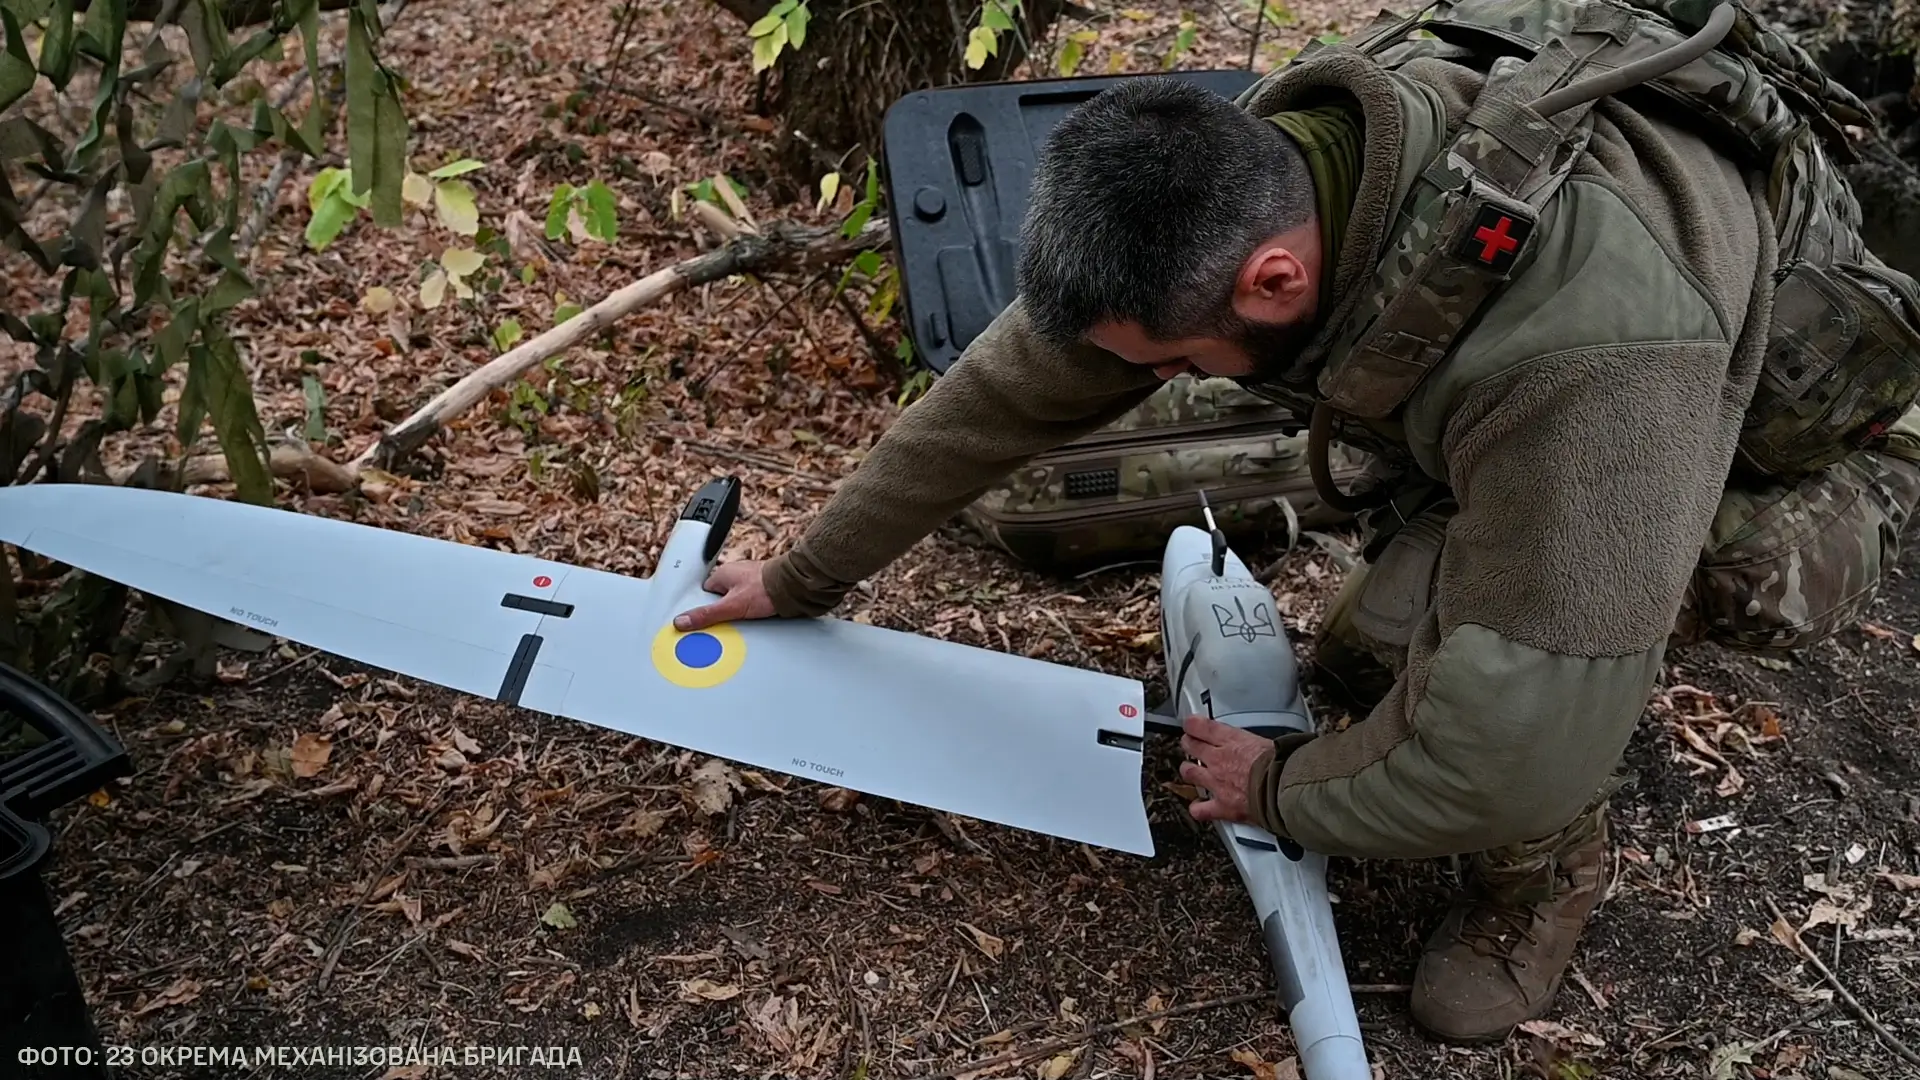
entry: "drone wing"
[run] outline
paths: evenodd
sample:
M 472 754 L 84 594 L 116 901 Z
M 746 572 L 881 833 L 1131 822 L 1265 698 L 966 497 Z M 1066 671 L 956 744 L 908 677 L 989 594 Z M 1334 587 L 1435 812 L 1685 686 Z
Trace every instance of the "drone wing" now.
M 640 597 L 631 578 L 576 567 L 555 596 L 569 612 L 542 620 L 539 658 L 518 700 L 523 706 L 747 763 L 902 801 L 1142 855 L 1153 852 L 1141 795 L 1143 687 L 1136 681 L 840 619 L 755 620 L 683 634 L 671 627 L 672 614 L 712 598 L 691 592 L 670 602 Z
M 32 484 L 0 488 L 0 540 L 192 608 L 344 657 L 478 696 L 497 697 L 510 690 L 521 640 L 535 629 L 571 567 L 545 560 L 305 514 L 217 499 L 97 484 Z
M 1140 792 L 1143 691 L 1139 682 L 837 619 L 754 621 L 682 634 L 670 627 L 671 615 L 712 597 L 701 591 L 379 528 L 222 500 L 102 485 L 38 484 L 0 488 L 0 539 L 195 609 L 357 661 L 450 688 L 767 769 L 1016 827 L 1144 855 L 1153 853 Z

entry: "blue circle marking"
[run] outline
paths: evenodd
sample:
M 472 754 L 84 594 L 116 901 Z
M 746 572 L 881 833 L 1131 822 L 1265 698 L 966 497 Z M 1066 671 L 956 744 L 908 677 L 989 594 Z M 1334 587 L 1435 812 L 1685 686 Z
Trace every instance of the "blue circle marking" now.
M 710 667 L 722 658 L 723 648 L 718 639 L 706 632 L 694 632 L 681 638 L 674 644 L 674 656 L 682 664 L 691 669 L 702 669 Z

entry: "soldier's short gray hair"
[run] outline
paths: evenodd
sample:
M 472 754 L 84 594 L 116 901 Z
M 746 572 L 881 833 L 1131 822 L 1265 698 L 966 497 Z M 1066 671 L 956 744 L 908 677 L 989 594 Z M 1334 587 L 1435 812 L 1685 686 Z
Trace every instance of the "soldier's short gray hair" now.
M 1060 121 L 1041 151 L 1023 230 L 1018 289 L 1037 332 L 1056 341 L 1074 341 L 1099 321 L 1135 321 L 1152 337 L 1163 340 L 1212 334 L 1237 325 L 1230 306 L 1234 282 L 1243 261 L 1261 242 L 1313 219 L 1314 188 L 1299 148 L 1279 128 L 1214 93 L 1176 78 L 1153 76 L 1128 79 L 1096 95 Z

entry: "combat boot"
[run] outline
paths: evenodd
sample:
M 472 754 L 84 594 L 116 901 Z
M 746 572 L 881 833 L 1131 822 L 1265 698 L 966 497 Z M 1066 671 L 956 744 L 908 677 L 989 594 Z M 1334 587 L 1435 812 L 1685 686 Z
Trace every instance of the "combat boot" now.
M 1502 1040 L 1520 1022 L 1540 1017 L 1550 1010 L 1587 919 L 1606 892 L 1608 881 L 1606 802 L 1603 798 L 1557 834 L 1472 856 L 1468 893 L 1457 902 L 1427 943 L 1415 977 L 1410 1003 L 1413 1019 L 1437 1038 L 1459 1044 Z

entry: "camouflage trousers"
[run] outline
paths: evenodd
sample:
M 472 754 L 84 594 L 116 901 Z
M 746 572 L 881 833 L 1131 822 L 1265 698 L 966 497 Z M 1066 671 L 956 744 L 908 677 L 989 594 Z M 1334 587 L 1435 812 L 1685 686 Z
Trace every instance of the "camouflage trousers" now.
M 1753 653 L 1786 651 L 1814 644 L 1863 619 L 1887 571 L 1899 560 L 1903 533 L 1920 502 L 1920 406 L 1914 407 L 1893 428 L 1885 448 L 1858 452 L 1796 483 L 1729 482 L 1703 544 L 1700 559 L 1686 589 L 1669 642 L 1669 648 L 1708 641 Z M 1400 672 L 1414 628 L 1425 617 L 1453 503 L 1445 499 L 1401 525 L 1371 561 L 1354 567 L 1316 633 L 1317 668 L 1359 703 L 1370 706 L 1387 692 Z

